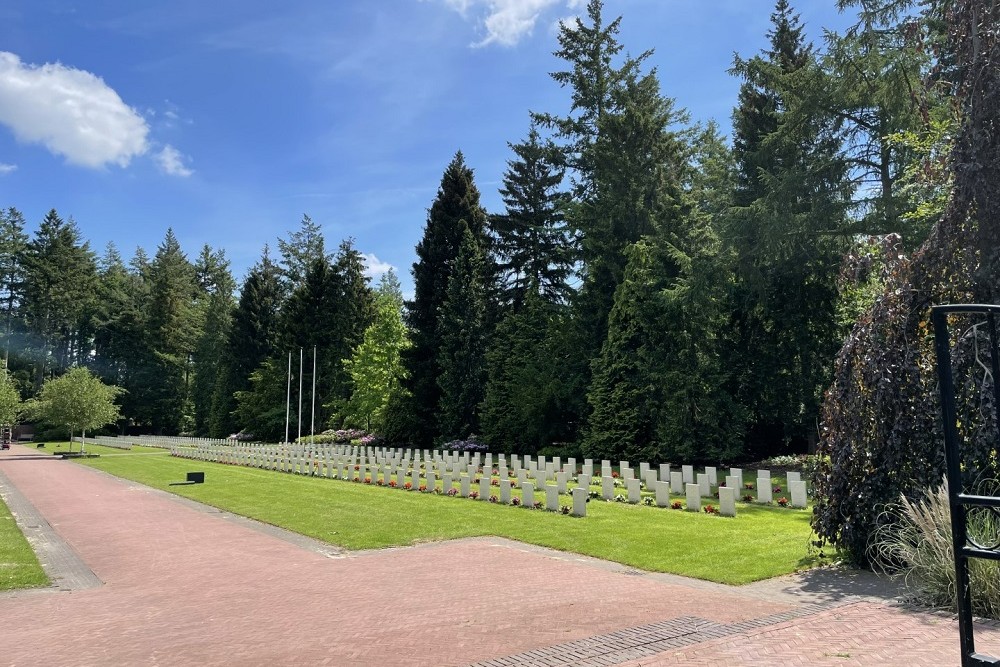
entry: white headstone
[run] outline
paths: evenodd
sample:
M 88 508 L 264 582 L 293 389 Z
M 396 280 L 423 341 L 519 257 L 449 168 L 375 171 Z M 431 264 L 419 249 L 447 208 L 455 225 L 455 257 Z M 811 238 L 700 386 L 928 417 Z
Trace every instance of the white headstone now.
M 447 496 L 453 488 L 453 480 L 452 473 L 447 472 L 443 475 L 442 488 L 442 493 Z
M 426 478 L 426 486 L 428 492 L 433 492 L 436 487 L 436 473 L 432 471 L 428 471 Z
M 587 503 L 588 499 L 588 493 L 583 489 L 578 487 L 573 489 L 572 494 L 573 505 L 572 514 L 573 516 L 582 517 L 586 516 Z
M 807 499 L 806 482 L 801 481 L 789 483 L 789 490 L 791 494 L 791 506 L 797 508 L 805 508 L 807 505 Z
M 719 487 L 719 511 L 722 516 L 736 517 L 736 499 L 738 491 L 737 489 L 726 487 Z
M 558 472 L 556 475 L 558 493 L 563 494 L 567 494 L 567 487 L 569 475 L 567 472 Z
M 657 472 L 654 470 L 647 470 L 643 476 L 643 480 L 648 491 L 653 489 L 657 480 Z
M 718 486 L 718 477 L 717 468 L 713 466 L 707 466 L 705 469 L 705 474 L 708 476 L 711 487 L 714 487 Z
M 659 479 L 663 481 L 669 481 L 670 477 L 670 464 L 660 464 L 659 469 Z
M 602 460 L 601 469 L 601 477 L 608 477 L 612 476 L 612 470 L 610 462 L 606 460 Z
M 710 497 L 712 494 L 711 487 L 708 474 L 700 473 L 697 476 L 697 484 L 699 488 L 699 491 L 702 497 Z
M 770 485 L 771 474 L 770 470 L 764 469 L 757 469 L 757 480 L 764 479 L 769 479 L 768 485 Z
M 634 479 L 634 473 L 633 469 L 629 467 L 622 468 L 622 475 L 623 479 L 628 480 Z
M 787 473 L 787 484 L 789 485 L 794 482 L 802 481 L 800 472 L 791 471 Z
M 490 492 L 490 478 L 486 476 L 482 476 L 480 479 L 479 488 L 479 500 L 483 500 L 485 501 L 489 500 Z
M 682 465 L 682 471 L 684 485 L 685 484 L 695 483 L 694 470 L 693 466 L 689 465 Z
M 593 477 L 594 467 L 592 462 L 585 462 L 582 468 L 582 474 L 586 475 L 589 477 Z
M 545 485 L 546 497 L 546 509 L 550 511 L 559 511 L 559 500 L 557 487 L 553 485 Z
M 530 482 L 525 482 L 520 485 L 522 492 L 522 505 L 529 508 L 533 506 L 534 502 L 534 484 Z
M 624 478 L 626 473 L 625 474 L 626 469 L 630 469 L 629 462 L 624 460 L 619 462 L 619 473 L 622 478 Z
M 410 481 L 413 490 L 418 490 L 420 485 L 419 469 L 414 467 L 411 471 L 411 481 Z
M 738 487 L 742 489 L 743 487 L 743 470 L 740 468 L 730 468 L 729 476 L 733 476 L 738 478 Z
M 654 486 L 655 488 L 657 506 L 662 507 L 666 507 L 670 505 L 670 483 L 663 481 L 657 481 Z
M 500 502 L 503 504 L 509 504 L 511 497 L 511 485 L 509 479 L 500 479 Z
M 670 481 L 671 493 L 678 494 L 683 494 L 685 491 L 684 487 L 683 476 L 681 472 L 674 471 L 670 473 Z
M 523 486 L 527 480 L 527 471 L 524 469 L 518 469 L 516 473 L 517 477 L 517 482 L 519 486 Z
M 760 478 L 756 480 L 757 492 L 757 500 L 761 503 L 771 503 L 773 498 L 772 493 L 772 489 L 769 478 Z
M 637 504 L 641 501 L 640 484 L 640 480 L 632 478 L 626 481 L 628 494 L 627 498 L 629 503 Z
M 701 508 L 700 505 L 700 489 L 698 484 L 690 483 L 685 484 L 686 502 L 686 507 L 687 511 L 699 512 Z
M 612 477 L 608 476 L 601 477 L 602 483 L 602 498 L 606 500 L 614 500 L 614 481 Z
M 639 479 L 645 479 L 646 474 L 650 468 L 649 464 L 646 462 L 640 462 L 639 467 Z
M 589 492 L 589 488 L 592 480 L 591 476 L 585 474 L 578 476 L 578 486 Z

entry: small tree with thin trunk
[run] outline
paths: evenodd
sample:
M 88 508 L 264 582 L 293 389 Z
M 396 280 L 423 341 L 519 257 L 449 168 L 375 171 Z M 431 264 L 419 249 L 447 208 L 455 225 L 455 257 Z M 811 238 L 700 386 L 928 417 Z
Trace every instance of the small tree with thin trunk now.
M 7 371 L 0 371 L 0 425 L 8 425 L 13 426 L 23 406 L 19 392 L 13 380 Z
M 117 421 L 121 416 L 119 408 L 114 401 L 123 391 L 120 387 L 105 384 L 84 367 L 76 367 L 60 377 L 46 381 L 36 399 L 28 403 L 25 411 L 30 417 L 41 420 L 55 426 L 65 427 L 69 431 L 71 451 L 73 435 L 78 431 L 85 435 L 86 430 L 98 428 Z

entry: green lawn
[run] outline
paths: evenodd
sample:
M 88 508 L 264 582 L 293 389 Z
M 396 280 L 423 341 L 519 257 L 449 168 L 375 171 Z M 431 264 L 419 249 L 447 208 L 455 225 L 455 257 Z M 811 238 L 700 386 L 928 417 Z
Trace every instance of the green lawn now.
M 43 571 L 33 550 L 21 532 L 5 503 L 0 499 L 0 590 L 45 586 L 49 583 L 49 579 Z
M 742 584 L 807 568 L 819 562 L 807 549 L 811 534 L 808 511 L 739 504 L 736 518 L 591 500 L 586 518 L 580 519 L 553 513 L 471 500 L 249 468 L 175 458 L 168 455 L 140 455 L 142 448 L 130 452 L 90 445 L 88 449 L 102 458 L 79 459 L 78 463 L 351 549 L 369 549 L 472 536 L 495 535 L 556 549 L 590 555 L 647 570 L 672 573 L 731 584 Z M 170 482 L 182 481 L 189 470 L 204 470 L 207 478 L 204 485 L 169 486 Z

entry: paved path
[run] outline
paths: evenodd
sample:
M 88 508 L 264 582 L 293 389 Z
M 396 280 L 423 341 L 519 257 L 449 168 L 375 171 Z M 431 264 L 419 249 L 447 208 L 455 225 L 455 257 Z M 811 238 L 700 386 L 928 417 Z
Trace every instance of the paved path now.
M 16 447 L 0 456 L 0 487 L 13 487 L 37 512 L 33 525 L 52 528 L 48 539 L 62 555 L 48 567 L 85 570 L 49 589 L 0 594 L 0 665 L 546 665 L 878 665 L 957 665 L 955 624 L 946 617 L 909 612 L 860 593 L 877 593 L 869 576 L 852 582 L 825 571 L 737 588 L 666 575 L 641 573 L 619 565 L 492 538 L 464 540 L 353 554 L 76 465 Z M 980 647 L 1000 654 L 1000 628 L 983 628 Z

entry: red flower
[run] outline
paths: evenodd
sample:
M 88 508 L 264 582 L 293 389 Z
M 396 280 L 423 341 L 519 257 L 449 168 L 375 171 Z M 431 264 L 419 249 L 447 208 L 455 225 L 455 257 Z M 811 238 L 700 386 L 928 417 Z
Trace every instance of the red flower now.
M 787 506 L 789 502 L 787 498 L 786 497 L 782 497 L 777 500 L 777 502 L 781 507 L 785 507 Z
M 677 510 L 683 509 L 683 504 L 680 500 L 676 500 L 671 503 L 671 508 Z
M 412 485 L 410 482 L 406 482 L 404 485 L 404 490 L 410 490 L 412 489 Z
M 713 506 L 714 505 L 708 504 L 703 508 L 703 512 L 710 514 L 718 514 L 718 509 Z

